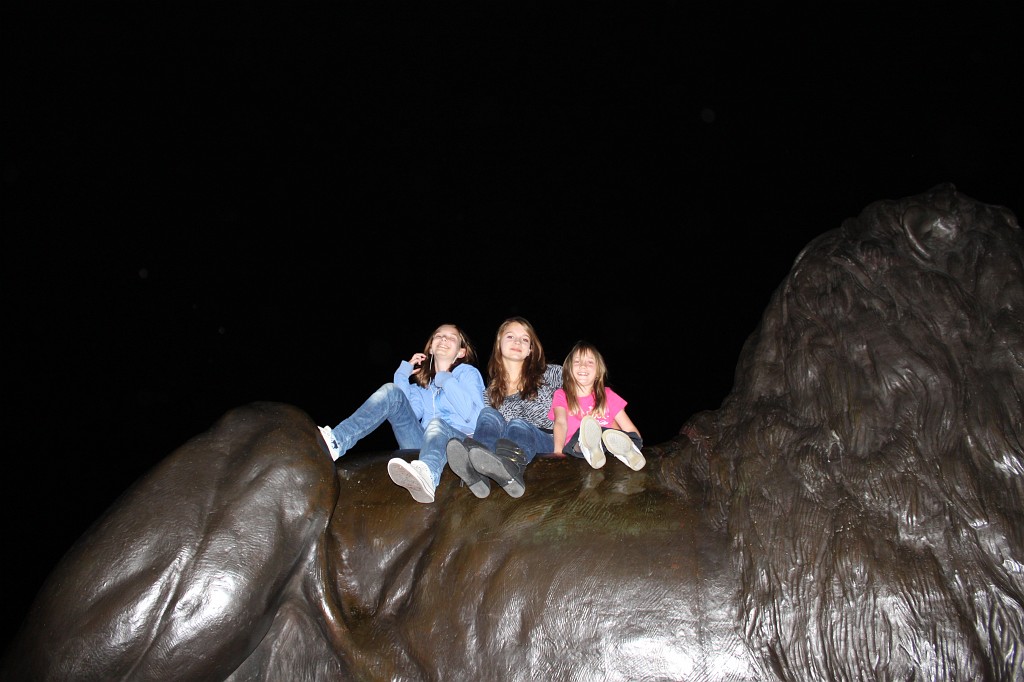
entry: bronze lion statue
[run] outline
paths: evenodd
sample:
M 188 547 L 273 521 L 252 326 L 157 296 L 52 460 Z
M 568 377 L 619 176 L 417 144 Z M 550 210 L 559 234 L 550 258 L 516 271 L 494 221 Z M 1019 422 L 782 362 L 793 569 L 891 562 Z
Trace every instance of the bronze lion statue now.
M 333 464 L 311 418 L 294 406 L 258 402 L 232 410 L 141 478 L 70 549 L 43 586 L 4 661 L 4 680 L 870 680 L 1022 680 L 1024 664 L 1024 238 L 1013 214 L 941 186 L 917 196 L 876 202 L 804 248 L 741 352 L 732 391 L 719 409 L 691 416 L 673 440 L 644 449 L 649 465 L 638 473 L 623 467 L 589 468 L 581 459 L 544 457 L 530 466 L 525 496 L 477 499 L 446 471 L 434 505 L 417 504 L 387 478 L 387 453 L 353 454 Z

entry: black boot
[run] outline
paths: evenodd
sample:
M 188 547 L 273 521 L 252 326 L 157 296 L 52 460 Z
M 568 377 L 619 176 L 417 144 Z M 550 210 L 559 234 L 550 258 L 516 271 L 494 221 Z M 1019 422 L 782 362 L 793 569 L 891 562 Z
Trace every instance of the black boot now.
M 452 438 L 447 442 L 446 451 L 448 464 L 451 468 L 469 488 L 474 495 L 479 498 L 484 498 L 488 496 L 490 491 L 490 482 L 475 469 L 470 461 L 469 452 L 469 447 L 484 447 L 480 443 L 470 438 L 461 441 L 457 438 Z
M 469 448 L 469 458 L 475 470 L 493 479 L 512 497 L 517 498 L 522 496 L 525 491 L 524 473 L 526 465 L 525 453 L 513 441 L 506 439 L 499 439 L 496 444 L 496 452 L 492 453 L 483 446 Z

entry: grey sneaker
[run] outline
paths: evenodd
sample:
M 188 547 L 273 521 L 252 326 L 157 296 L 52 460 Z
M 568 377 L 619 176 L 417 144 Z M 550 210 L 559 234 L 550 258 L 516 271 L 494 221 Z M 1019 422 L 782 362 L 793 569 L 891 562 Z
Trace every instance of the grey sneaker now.
M 340 446 L 335 437 L 331 428 L 326 426 L 319 426 L 318 428 L 323 439 L 330 453 L 332 460 L 336 461 L 342 454 Z
M 403 459 L 395 457 L 388 462 L 388 474 L 396 484 L 405 488 L 409 491 L 414 500 L 423 503 L 431 503 L 435 500 L 434 492 L 435 488 L 431 472 L 425 463 L 419 460 L 408 462 Z
M 632 470 L 637 471 L 645 467 L 646 461 L 641 452 L 625 432 L 613 429 L 603 431 L 602 440 L 606 450 L 628 466 Z
M 578 442 L 583 456 L 593 469 L 603 468 L 606 460 L 602 443 L 602 426 L 590 415 L 583 417 L 579 430 L 580 434 Z

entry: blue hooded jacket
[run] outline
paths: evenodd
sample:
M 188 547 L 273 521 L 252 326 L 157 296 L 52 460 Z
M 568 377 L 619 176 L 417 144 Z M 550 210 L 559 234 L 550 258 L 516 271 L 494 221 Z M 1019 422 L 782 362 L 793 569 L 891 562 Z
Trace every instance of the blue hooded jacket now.
M 482 376 L 478 369 L 470 364 L 460 364 L 452 371 L 437 372 L 433 381 L 425 388 L 409 381 L 415 366 L 404 359 L 394 374 L 394 383 L 400 387 L 406 395 L 415 414 L 419 418 L 421 425 L 425 428 L 431 419 L 440 418 L 456 429 L 468 435 L 474 432 L 477 418 L 484 405 L 484 384 Z

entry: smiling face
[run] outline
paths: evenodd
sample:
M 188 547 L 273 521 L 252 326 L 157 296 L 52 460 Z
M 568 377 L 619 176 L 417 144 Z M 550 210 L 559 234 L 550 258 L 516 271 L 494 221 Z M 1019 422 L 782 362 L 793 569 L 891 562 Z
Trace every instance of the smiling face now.
M 500 339 L 500 350 L 502 358 L 506 360 L 520 362 L 524 361 L 531 351 L 532 347 L 532 341 L 531 336 L 527 329 L 520 323 L 516 322 L 511 322 L 505 329 Z
M 450 366 L 455 360 L 464 356 L 466 351 L 462 344 L 461 336 L 457 328 L 452 325 L 441 325 L 435 332 L 430 343 L 430 353 L 434 356 L 434 360 L 441 366 Z
M 572 361 L 571 374 L 573 379 L 577 385 L 579 395 L 586 395 L 591 392 L 598 373 L 597 362 L 595 357 L 590 351 L 580 351 L 575 354 Z

